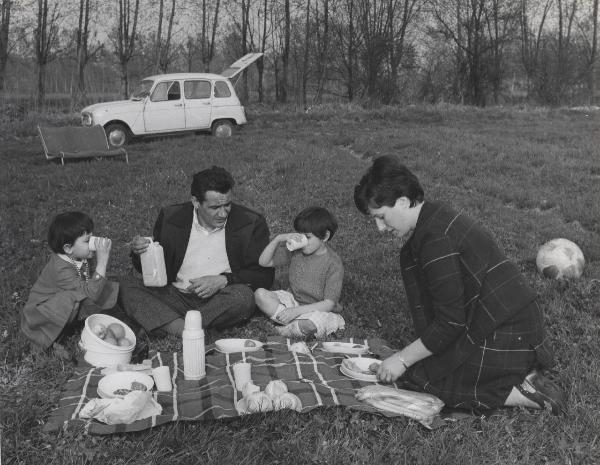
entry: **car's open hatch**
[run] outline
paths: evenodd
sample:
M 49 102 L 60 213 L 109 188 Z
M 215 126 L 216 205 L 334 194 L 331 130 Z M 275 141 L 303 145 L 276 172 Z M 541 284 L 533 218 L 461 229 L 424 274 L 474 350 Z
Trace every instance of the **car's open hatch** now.
M 247 54 L 232 64 L 226 69 L 220 73 L 223 76 L 230 79 L 238 75 L 239 74 L 250 65 L 260 58 L 264 54 L 259 52 L 257 53 L 252 52 Z

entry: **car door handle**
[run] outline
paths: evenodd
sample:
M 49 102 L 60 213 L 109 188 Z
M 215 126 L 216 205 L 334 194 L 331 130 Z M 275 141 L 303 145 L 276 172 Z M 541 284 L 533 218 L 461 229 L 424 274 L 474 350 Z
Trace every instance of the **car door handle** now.
M 176 104 L 173 106 L 178 107 L 182 107 L 182 106 L 181 102 L 180 104 Z

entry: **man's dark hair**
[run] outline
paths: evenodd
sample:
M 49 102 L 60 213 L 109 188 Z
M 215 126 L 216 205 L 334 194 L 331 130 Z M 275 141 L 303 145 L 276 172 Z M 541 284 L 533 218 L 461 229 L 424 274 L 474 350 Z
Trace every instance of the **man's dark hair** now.
M 86 213 L 75 211 L 61 213 L 55 216 L 50 225 L 48 231 L 48 244 L 52 251 L 56 253 L 64 253 L 64 245 L 67 244 L 73 245 L 77 238 L 87 233 L 92 233 L 93 229 L 93 221 Z
M 399 197 L 407 197 L 410 201 L 411 208 L 424 200 L 424 192 L 416 176 L 404 165 L 400 161 L 398 157 L 391 155 L 377 157 L 354 190 L 354 200 L 357 207 L 363 214 L 369 214 L 369 208 L 379 208 L 383 206 L 393 207 L 396 201 Z
M 229 172 L 221 167 L 213 166 L 210 168 L 206 169 L 194 174 L 191 189 L 191 193 L 199 202 L 203 202 L 205 199 L 205 193 L 208 191 L 215 191 L 224 194 L 228 193 L 235 185 L 235 181 Z
M 333 237 L 338 228 L 337 220 L 335 218 L 327 209 L 320 207 L 312 206 L 301 211 L 294 220 L 294 228 L 297 232 L 304 233 L 311 233 L 320 239 L 324 239 L 328 230 L 330 234 L 329 239 Z

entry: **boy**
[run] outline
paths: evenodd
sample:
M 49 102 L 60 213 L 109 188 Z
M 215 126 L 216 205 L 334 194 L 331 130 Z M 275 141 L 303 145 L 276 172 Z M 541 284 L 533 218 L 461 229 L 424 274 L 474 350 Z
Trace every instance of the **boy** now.
M 329 211 L 321 207 L 309 207 L 298 214 L 294 221 L 294 229 L 298 232 L 277 235 L 266 247 L 259 258 L 259 264 L 264 267 L 272 267 L 289 265 L 289 289 L 273 291 L 260 288 L 255 291 L 255 301 L 259 309 L 281 326 L 276 328 L 278 333 L 283 336 L 300 338 L 313 336 L 322 338 L 344 327 L 344 319 L 338 314 L 341 310 L 340 299 L 344 272 L 341 258 L 327 245 L 337 230 L 337 221 Z M 303 240 L 304 244 L 299 248 L 290 252 L 281 246 L 285 243 L 291 244 Z

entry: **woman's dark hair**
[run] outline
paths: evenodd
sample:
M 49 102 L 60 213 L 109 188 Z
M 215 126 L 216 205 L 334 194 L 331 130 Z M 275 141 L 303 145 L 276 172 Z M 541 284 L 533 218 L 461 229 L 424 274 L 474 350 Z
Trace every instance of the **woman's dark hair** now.
M 228 193 L 234 186 L 235 182 L 231 174 L 222 167 L 212 166 L 211 168 L 203 170 L 193 175 L 193 179 L 191 187 L 191 193 L 199 202 L 203 202 L 205 199 L 205 193 L 208 191 L 215 191 L 224 194 Z
M 394 155 L 377 157 L 354 190 L 354 200 L 357 207 L 363 214 L 369 214 L 369 208 L 379 208 L 383 206 L 393 207 L 396 201 L 399 197 L 407 197 L 410 201 L 410 207 L 415 206 L 417 202 L 422 202 L 424 198 L 424 192 L 416 176 Z
M 323 240 L 326 236 L 328 230 L 330 234 L 329 239 L 332 239 L 338 227 L 337 221 L 333 215 L 326 209 L 321 207 L 312 206 L 301 211 L 294 220 L 294 228 L 297 232 L 304 233 L 311 233 Z
M 91 233 L 94 227 L 92 219 L 86 214 L 81 212 L 73 211 L 71 212 L 66 212 L 56 215 L 50 224 L 48 231 L 48 244 L 52 251 L 56 253 L 64 253 L 64 245 L 68 244 L 73 245 L 77 238 L 87 233 Z

